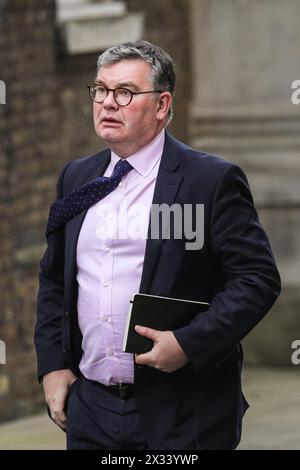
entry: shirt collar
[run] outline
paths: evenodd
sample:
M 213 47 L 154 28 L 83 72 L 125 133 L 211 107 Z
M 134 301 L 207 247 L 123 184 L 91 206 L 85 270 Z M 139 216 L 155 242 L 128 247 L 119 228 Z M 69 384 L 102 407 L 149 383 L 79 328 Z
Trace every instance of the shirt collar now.
M 163 150 L 165 138 L 165 131 L 163 128 L 156 137 L 150 142 L 137 152 L 129 156 L 127 160 L 132 166 L 136 171 L 144 177 L 147 177 L 156 164 L 161 158 Z M 111 150 L 111 162 L 114 168 L 116 163 L 120 160 L 120 157 Z

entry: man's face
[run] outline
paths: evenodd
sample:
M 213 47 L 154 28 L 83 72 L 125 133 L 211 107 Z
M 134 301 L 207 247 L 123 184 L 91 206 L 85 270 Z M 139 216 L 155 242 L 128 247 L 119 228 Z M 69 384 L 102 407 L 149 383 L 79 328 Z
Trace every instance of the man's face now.
M 160 95 L 150 93 L 149 94 L 134 95 L 130 104 L 124 107 L 118 105 L 115 101 L 111 91 L 102 104 L 93 102 L 94 123 L 96 132 L 111 148 L 121 149 L 131 149 L 133 153 L 138 150 L 149 142 L 163 126 L 166 116 L 166 112 L 161 110 L 162 106 Z M 123 60 L 117 63 L 101 67 L 97 75 L 95 82 L 112 89 L 123 87 L 135 92 L 153 90 L 153 85 L 150 76 L 150 66 L 142 60 Z

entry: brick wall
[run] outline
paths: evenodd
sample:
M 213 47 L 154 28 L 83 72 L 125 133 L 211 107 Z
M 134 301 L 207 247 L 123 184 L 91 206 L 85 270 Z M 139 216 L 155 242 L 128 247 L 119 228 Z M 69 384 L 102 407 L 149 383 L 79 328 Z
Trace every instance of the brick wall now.
M 58 133 L 57 117 L 58 109 L 55 99 L 57 84 L 55 80 L 53 2 L 48 0 L 12 0 L 2 2 L 1 54 L 2 60 L 0 75 L 7 85 L 7 104 L 1 107 L 1 125 L 0 129 L 1 141 L 1 206 L 1 243 L 1 325 L 0 338 L 7 343 L 7 364 L 0 366 L 0 419 L 8 418 L 32 410 L 40 400 L 40 388 L 36 384 L 35 361 L 33 350 L 32 333 L 35 312 L 35 302 L 37 266 L 36 261 L 42 240 L 41 236 L 45 212 L 58 166 L 53 157 L 58 152 L 58 140 L 54 138 Z

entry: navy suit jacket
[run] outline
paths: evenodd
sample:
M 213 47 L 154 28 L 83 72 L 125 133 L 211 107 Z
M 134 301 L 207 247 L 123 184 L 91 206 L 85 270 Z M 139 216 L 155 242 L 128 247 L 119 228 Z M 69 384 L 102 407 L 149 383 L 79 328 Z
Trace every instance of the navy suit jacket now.
M 174 139 L 167 133 L 153 198 L 153 204 L 204 204 L 204 246 L 198 250 L 185 250 L 185 241 L 172 237 L 168 240 L 147 239 L 140 292 L 158 295 L 211 302 L 209 310 L 198 316 L 188 325 L 173 332 L 190 361 L 186 366 L 172 373 L 165 373 L 148 366 L 135 365 L 135 389 L 142 427 L 151 449 L 196 449 L 230 449 L 236 447 L 240 439 L 242 418 L 247 406 L 241 387 L 242 349 L 239 343 L 270 309 L 280 291 L 280 280 L 268 239 L 259 222 L 246 177 L 239 167 L 223 159 L 197 151 Z M 70 219 L 64 227 L 49 235 L 47 249 L 40 263 L 40 281 L 37 310 L 38 317 L 35 334 L 39 377 L 53 370 L 71 368 L 78 376 L 81 354 L 81 336 L 77 316 L 76 245 L 86 211 Z M 107 149 L 93 156 L 70 162 L 63 171 L 57 185 L 58 199 L 103 173 L 110 161 L 110 151 Z

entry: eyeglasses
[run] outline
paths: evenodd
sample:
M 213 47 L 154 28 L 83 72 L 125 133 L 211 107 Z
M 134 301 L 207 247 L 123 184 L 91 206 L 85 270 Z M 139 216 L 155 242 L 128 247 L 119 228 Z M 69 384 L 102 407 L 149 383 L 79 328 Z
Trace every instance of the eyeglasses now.
M 153 93 L 161 93 L 161 90 L 155 90 L 138 92 L 134 92 L 126 88 L 120 88 L 110 89 L 102 85 L 93 84 L 88 86 L 90 98 L 94 101 L 98 103 L 103 103 L 107 96 L 110 91 L 112 91 L 114 98 L 116 102 L 119 106 L 126 106 L 130 104 L 132 100 L 134 95 Z

